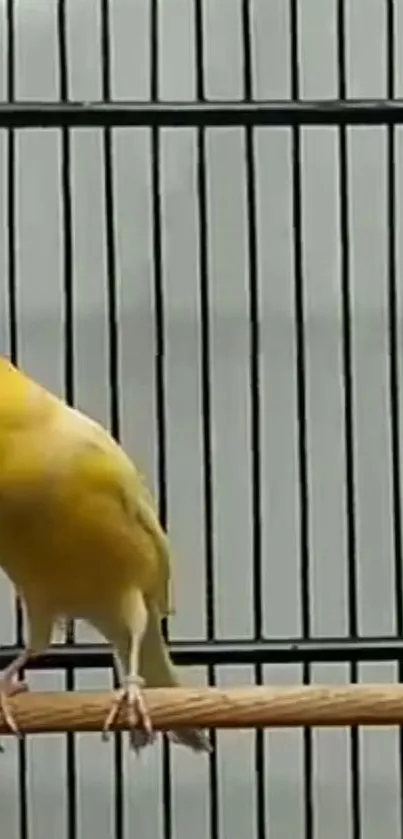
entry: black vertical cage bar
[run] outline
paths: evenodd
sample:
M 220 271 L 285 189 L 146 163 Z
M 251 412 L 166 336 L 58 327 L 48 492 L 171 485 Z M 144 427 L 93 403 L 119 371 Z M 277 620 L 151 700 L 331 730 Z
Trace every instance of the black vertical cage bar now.
M 399 435 L 400 413 L 399 384 L 399 364 L 398 305 L 396 255 L 396 185 L 395 176 L 396 164 L 395 127 L 389 124 L 387 129 L 387 252 L 388 274 L 388 325 L 390 432 L 391 436 L 391 462 L 395 583 L 395 614 L 397 637 L 403 637 L 403 578 L 400 471 L 400 442 Z M 393 99 L 395 95 L 395 29 L 394 4 L 393 0 L 386 0 L 386 88 L 388 98 Z M 403 730 L 400 726 L 399 737 L 400 834 L 403 838 Z M 403 683 L 403 660 L 398 661 L 398 681 Z
M 8 146 L 7 151 L 7 176 L 8 184 L 7 205 L 8 291 L 9 319 L 9 351 L 11 360 L 14 364 L 18 364 L 18 307 L 17 300 L 16 239 L 16 186 L 15 182 L 16 166 L 16 137 L 14 128 L 8 128 L 7 135 Z M 30 832 L 29 827 L 26 740 L 21 738 L 18 745 L 19 822 L 19 834 L 22 839 L 29 839 Z M 7 55 L 6 59 L 7 75 L 7 100 L 10 104 L 15 101 L 15 5 L 12 0 L 7 0 L 6 10 L 7 32 Z M 21 601 L 16 596 L 15 603 L 15 620 L 16 638 L 18 646 L 23 646 L 23 613 Z M 24 678 L 24 671 L 22 670 L 19 677 Z
M 110 430 L 114 438 L 119 441 L 120 437 L 119 372 L 119 354 L 117 280 L 116 261 L 113 145 L 112 128 L 109 126 L 102 129 L 104 180 L 105 235 L 107 281 L 108 360 L 108 385 Z M 114 769 L 113 778 L 114 800 L 114 827 L 115 839 L 124 839 L 124 798 L 122 734 L 117 732 L 114 736 Z M 103 101 L 111 102 L 111 60 L 109 0 L 101 0 L 101 80 Z M 118 688 L 118 674 L 114 667 L 113 681 L 114 687 Z
M 249 359 L 251 458 L 252 508 L 253 600 L 254 639 L 257 644 L 262 639 L 263 631 L 262 573 L 262 526 L 260 457 L 261 453 L 260 412 L 260 336 L 259 283 L 257 253 L 256 171 L 254 141 L 254 127 L 249 125 L 245 127 L 246 188 L 247 206 L 249 284 Z M 263 729 L 258 729 L 255 734 L 255 765 L 256 819 L 257 837 L 264 837 L 266 832 L 265 791 L 265 747 Z M 243 57 L 243 93 L 245 101 L 253 101 L 252 38 L 250 6 L 249 0 L 242 0 Z M 259 662 L 254 665 L 255 681 L 257 685 L 263 685 L 263 667 Z
M 74 341 L 73 239 L 72 224 L 71 165 L 70 130 L 64 125 L 61 129 L 61 180 L 63 243 L 63 315 L 64 337 L 63 347 L 64 355 L 64 387 L 66 400 L 70 406 L 74 404 L 75 388 L 74 366 L 75 362 Z M 68 839 L 77 839 L 77 805 L 76 750 L 74 733 L 66 732 L 67 795 L 67 831 Z M 57 29 L 59 52 L 59 80 L 60 98 L 62 102 L 68 102 L 68 63 L 66 5 L 65 0 L 58 0 L 57 11 Z M 73 691 L 75 687 L 75 677 L 74 666 L 66 669 L 66 691 Z M 67 645 L 75 645 L 74 621 L 68 621 L 66 639 Z
M 346 474 L 346 487 L 345 497 L 346 505 L 348 584 L 348 612 L 349 636 L 355 639 L 358 635 L 357 594 L 357 544 L 355 498 L 355 453 L 354 430 L 354 396 L 353 387 L 351 285 L 350 269 L 349 225 L 348 170 L 348 151 L 346 126 L 341 126 L 338 131 L 339 143 L 339 191 L 340 213 L 341 255 L 342 334 L 342 354 L 344 397 L 344 419 Z M 350 753 L 352 832 L 353 839 L 361 839 L 360 774 L 359 729 L 353 726 L 350 730 Z M 338 96 L 340 100 L 346 100 L 347 93 L 345 0 L 338 0 L 337 9 Z M 355 684 L 358 679 L 358 663 L 352 662 L 350 668 L 350 681 Z
M 166 453 L 166 398 L 165 375 L 165 313 L 163 267 L 162 240 L 161 175 L 161 129 L 154 124 L 151 129 L 151 157 L 153 236 L 154 277 L 155 329 L 155 371 L 156 403 L 157 459 L 157 475 L 160 519 L 164 527 L 168 527 L 168 503 Z M 155 103 L 159 102 L 159 0 L 150 0 L 150 88 L 151 102 Z M 164 839 L 172 839 L 172 797 L 170 745 L 165 733 L 162 738 L 162 780 L 163 802 L 163 831 Z M 162 625 L 165 640 L 169 641 L 168 622 L 165 618 Z
M 292 163 L 293 225 L 294 247 L 295 305 L 296 369 L 298 441 L 300 555 L 300 573 L 302 632 L 304 639 L 308 639 L 311 634 L 310 572 L 309 551 L 309 495 L 308 472 L 307 435 L 306 384 L 305 313 L 304 277 L 303 268 L 301 160 L 301 128 L 295 124 L 292 128 Z M 304 826 L 306 839 L 313 839 L 314 833 L 313 761 L 312 732 L 310 728 L 304 727 L 303 732 L 304 798 Z M 299 60 L 298 0 L 291 0 L 290 13 L 291 69 L 291 100 L 298 100 L 300 95 Z M 303 666 L 303 684 L 309 684 L 311 679 L 311 669 L 310 662 L 304 661 Z
M 201 337 L 201 394 L 202 416 L 203 479 L 205 551 L 206 589 L 206 623 L 207 639 L 213 641 L 215 636 L 214 528 L 213 486 L 212 465 L 212 431 L 210 364 L 210 308 L 207 199 L 207 177 L 206 130 L 199 125 L 196 130 L 197 144 L 197 193 L 199 236 L 199 262 Z M 196 95 L 198 103 L 206 101 L 204 77 L 204 29 L 202 0 L 194 0 L 195 20 Z M 213 749 L 209 756 L 210 834 L 211 839 L 218 839 L 220 831 L 219 824 L 217 746 L 216 731 L 212 730 L 210 736 Z M 208 684 L 214 686 L 216 682 L 215 668 L 210 663 L 207 668 Z
M 207 639 L 212 641 L 215 637 L 215 585 L 214 562 L 214 520 L 212 466 L 212 416 L 210 362 L 210 303 L 209 280 L 208 225 L 207 194 L 207 175 L 206 132 L 204 127 L 198 126 L 196 130 L 197 144 L 197 192 L 198 214 L 199 253 L 200 310 L 201 316 L 201 389 L 202 423 L 203 476 L 205 550 L 206 596 L 206 627 Z M 219 839 L 219 826 L 217 743 L 216 731 L 212 729 L 211 736 L 212 751 L 209 755 L 209 784 L 210 806 L 209 815 L 210 839 Z M 204 28 L 202 0 L 194 0 L 195 22 L 196 96 L 199 102 L 206 101 L 204 71 Z M 209 664 L 207 668 L 208 684 L 212 686 L 216 684 L 215 666 Z

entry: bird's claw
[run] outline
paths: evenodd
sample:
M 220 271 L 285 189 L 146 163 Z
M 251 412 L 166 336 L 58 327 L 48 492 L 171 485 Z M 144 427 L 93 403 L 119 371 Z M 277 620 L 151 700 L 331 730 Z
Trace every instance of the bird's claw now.
M 143 683 L 140 679 L 130 680 L 125 687 L 118 690 L 104 724 L 102 734 L 103 741 L 108 741 L 110 729 L 123 703 L 127 705 L 127 712 L 129 731 L 130 745 L 138 756 L 141 749 L 154 742 L 156 736 L 153 731 L 151 722 L 141 690 Z
M 130 746 L 138 757 L 140 753 L 145 746 L 154 744 L 157 736 L 156 732 L 151 729 L 146 730 L 143 728 L 132 728 L 129 733 L 129 740 Z
M 19 738 L 23 736 L 19 730 L 16 722 L 9 706 L 8 699 L 28 690 L 28 686 L 26 682 L 22 681 L 14 681 L 6 679 L 0 679 L 0 709 L 7 726 L 13 734 Z M 4 747 L 0 742 L 0 752 L 4 752 Z

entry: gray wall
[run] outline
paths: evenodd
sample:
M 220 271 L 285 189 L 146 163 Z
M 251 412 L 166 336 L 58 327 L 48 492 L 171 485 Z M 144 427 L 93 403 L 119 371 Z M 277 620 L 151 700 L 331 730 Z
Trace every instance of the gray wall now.
M 252 630 L 250 476 L 248 393 L 248 279 L 243 139 L 241 129 L 211 130 L 208 139 L 214 438 L 215 546 L 217 635 L 247 636 Z M 347 633 L 345 483 L 341 375 L 340 259 L 337 136 L 333 129 L 303 131 L 303 210 L 307 329 L 312 627 L 316 635 L 339 635 Z M 353 308 L 360 632 L 370 634 L 394 634 L 390 448 L 387 381 L 386 133 L 381 129 L 354 129 L 349 133 Z M 265 633 L 272 638 L 301 632 L 300 615 L 290 144 L 289 130 L 257 130 L 257 148 L 262 350 L 261 359 Z M 198 241 L 195 193 L 195 137 L 193 131 L 180 129 L 163 134 L 164 270 L 167 329 L 168 458 L 170 531 L 177 554 L 176 595 L 178 611 L 170 626 L 173 638 L 190 638 L 204 635 L 203 525 L 199 378 Z M 154 361 L 149 139 L 147 130 L 115 130 L 115 149 L 123 440 L 155 484 Z M 18 297 L 21 363 L 50 388 L 62 393 L 62 242 L 59 132 L 29 130 L 18 133 Z M 80 407 L 108 423 L 107 390 L 106 272 L 101 138 L 97 129 L 73 133 L 74 260 L 77 398 Z M 17 5 L 17 95 L 26 100 L 58 98 L 55 0 L 21 0 Z M 365 837 L 398 836 L 397 733 L 362 732 L 362 818 Z M 266 786 L 270 837 L 303 835 L 302 737 L 300 731 L 265 733 L 269 755 Z M 328 839 L 351 836 L 348 731 L 315 732 L 315 815 L 318 836 Z M 348 95 L 377 98 L 385 95 L 386 29 L 384 0 L 348 1 Z M 65 739 L 55 736 L 28 739 L 31 837 L 65 837 Z M 114 97 L 148 99 L 148 0 L 112 0 L 113 91 Z M 219 734 L 221 837 L 255 836 L 252 732 Z M 205 0 L 208 95 L 219 100 L 240 96 L 242 80 L 240 0 Z M 283 0 L 256 0 L 252 3 L 256 92 L 261 97 L 287 97 L 290 87 L 288 4 Z M 312 97 L 336 97 L 335 1 L 300 0 L 302 95 Z M 78 737 L 80 835 L 105 839 L 112 835 L 112 747 L 103 746 L 96 735 Z M 194 96 L 193 4 L 188 0 L 165 0 L 161 5 L 161 95 L 172 100 Z M 84 100 L 101 98 L 99 0 L 71 0 L 67 4 L 71 97 Z M 160 746 L 135 763 L 125 752 L 126 817 L 130 836 L 161 836 Z M 208 762 L 177 749 L 173 755 L 174 837 L 187 837 L 190 818 L 194 839 L 208 837 Z M 9 740 L 0 762 L 1 825 L 7 839 L 17 838 L 17 747 Z M 0 351 L 8 351 L 5 133 L 0 131 Z M 10 644 L 14 632 L 12 592 L 3 577 L 0 586 L 0 640 Z M 398 277 L 401 285 L 403 142 L 397 129 Z M 294 683 L 302 678 L 299 666 L 267 667 L 267 682 Z M 364 666 L 360 670 L 362 681 L 389 681 L 396 676 L 394 665 Z M 320 682 L 348 680 L 346 666 L 314 666 L 313 678 Z M 5 0 L 0 0 L 0 98 L 5 96 Z M 29 677 L 34 688 L 62 689 L 63 675 L 36 673 Z M 107 685 L 108 672 L 78 673 L 78 686 L 95 688 Z M 251 682 L 251 669 L 220 669 L 220 683 Z M 396 94 L 403 96 L 403 61 L 397 48 Z M 396 0 L 398 45 L 403 43 L 403 3 Z M 204 673 L 185 671 L 185 681 L 205 680 Z M 79 630 L 80 640 L 95 637 L 85 627 Z

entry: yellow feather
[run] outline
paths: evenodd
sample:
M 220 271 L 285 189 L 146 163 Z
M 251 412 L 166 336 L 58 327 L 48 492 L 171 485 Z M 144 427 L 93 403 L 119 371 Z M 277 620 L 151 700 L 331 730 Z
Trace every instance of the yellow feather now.
M 102 426 L 50 393 L 4 359 L 0 359 L 0 564 L 21 594 L 26 606 L 30 628 L 30 648 L 37 651 L 48 645 L 53 627 L 62 618 L 82 618 L 93 624 L 115 647 L 125 674 L 133 667 L 128 651 L 129 639 L 138 636 L 141 642 L 140 662 L 151 683 L 168 686 L 179 683 L 162 638 L 160 620 L 171 611 L 171 563 L 168 539 L 158 519 L 155 503 L 140 472 L 117 443 Z M 204 732 L 186 732 L 178 738 L 195 749 L 207 748 Z M 141 611 L 145 608 L 148 614 L 148 629 L 142 628 Z

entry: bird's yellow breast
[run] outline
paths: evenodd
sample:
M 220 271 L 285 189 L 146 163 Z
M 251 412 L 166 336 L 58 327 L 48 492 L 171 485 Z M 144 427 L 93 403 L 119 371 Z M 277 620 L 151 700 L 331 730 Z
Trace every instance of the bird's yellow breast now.
M 128 587 L 135 586 L 148 594 L 158 587 L 159 559 L 155 544 L 136 519 L 127 515 L 121 496 L 109 486 L 113 477 L 95 455 L 90 453 L 80 455 L 76 463 L 61 464 L 60 470 L 49 474 L 32 468 L 32 460 L 26 460 L 26 468 L 13 458 L 13 468 L 5 468 L 0 479 L 0 563 L 12 581 L 23 595 L 36 597 L 53 604 L 57 613 L 75 617 L 85 617 L 94 603 L 119 598 Z
M 96 602 L 118 598 L 131 586 L 154 598 L 163 614 L 167 611 L 169 598 L 170 560 L 169 550 L 151 498 L 138 471 L 120 447 L 101 426 L 48 392 L 4 359 L 0 359 L 0 564 L 25 598 L 29 596 L 53 604 L 56 612 L 84 618 Z

